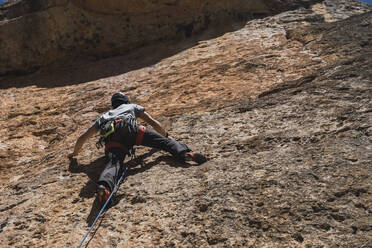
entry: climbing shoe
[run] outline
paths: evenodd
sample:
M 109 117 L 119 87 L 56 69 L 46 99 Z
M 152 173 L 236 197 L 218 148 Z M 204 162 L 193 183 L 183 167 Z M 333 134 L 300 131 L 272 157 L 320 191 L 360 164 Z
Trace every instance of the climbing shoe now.
M 185 161 L 193 161 L 199 164 L 199 165 L 207 161 L 206 157 L 203 155 L 199 153 L 193 152 L 186 152 L 185 155 Z
M 100 204 L 100 205 L 104 205 L 107 200 L 108 200 L 110 195 L 110 191 L 104 186 L 103 185 L 99 185 L 97 191 L 97 199 Z

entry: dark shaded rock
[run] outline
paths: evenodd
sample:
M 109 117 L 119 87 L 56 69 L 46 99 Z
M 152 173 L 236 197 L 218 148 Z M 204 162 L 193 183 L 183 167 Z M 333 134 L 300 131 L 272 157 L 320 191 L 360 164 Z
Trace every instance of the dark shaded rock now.
M 9 73 L 13 75 L 21 75 L 37 71 L 39 67 L 60 61 L 70 61 L 79 57 L 86 57 L 105 58 L 123 54 L 140 47 L 160 41 L 178 39 L 191 36 L 214 25 L 220 25 L 229 26 L 232 21 L 245 21 L 254 17 L 271 15 L 287 10 L 303 7 L 319 1 L 291 0 L 280 1 L 274 0 L 264 0 L 252 2 L 243 0 L 195 1 L 136 1 L 132 0 L 120 1 L 109 0 L 104 2 L 95 0 L 91 1 L 76 0 L 72 1 L 62 0 L 37 0 L 33 1 L 17 0 L 2 5 L 0 15 L 0 51 L 2 55 L 0 59 L 0 76 Z

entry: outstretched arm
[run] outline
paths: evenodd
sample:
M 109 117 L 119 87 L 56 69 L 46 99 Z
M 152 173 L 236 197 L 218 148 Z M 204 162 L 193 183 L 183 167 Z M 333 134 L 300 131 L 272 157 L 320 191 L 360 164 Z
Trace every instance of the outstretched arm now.
M 73 153 L 72 153 L 68 156 L 71 158 L 77 156 L 80 150 L 84 144 L 87 140 L 95 135 L 97 131 L 95 127 L 93 126 L 92 126 L 87 130 L 77 139 L 74 149 Z
M 138 117 L 140 118 L 153 127 L 156 131 L 164 136 L 168 136 L 167 132 L 165 130 L 160 124 L 159 122 L 152 117 L 145 111 Z

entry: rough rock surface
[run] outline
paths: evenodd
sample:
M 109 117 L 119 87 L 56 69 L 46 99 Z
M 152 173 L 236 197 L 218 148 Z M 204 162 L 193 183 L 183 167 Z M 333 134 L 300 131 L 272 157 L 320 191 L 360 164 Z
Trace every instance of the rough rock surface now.
M 262 0 L 258 1 L 248 0 L 142 0 L 127 0 L 123 1 L 111 0 L 100 1 L 96 0 L 37 0 L 32 1 L 20 0 L 11 0 L 0 7 L 0 75 L 12 73 L 17 74 L 33 72 L 42 66 L 55 62 L 71 61 L 79 57 L 103 58 L 125 53 L 139 47 L 159 41 L 181 39 L 211 27 L 225 25 L 234 20 L 246 20 L 304 6 L 319 0 Z
M 104 165 L 103 151 L 96 151 L 94 139 L 84 147 L 76 162 L 65 158 L 72 150 L 76 138 L 108 107 L 110 95 L 117 90 L 127 92 L 135 102 L 142 104 L 165 125 L 173 136 L 208 156 L 209 161 L 201 166 L 186 165 L 175 162 L 168 154 L 143 148 L 137 148 L 137 154 L 142 160 L 141 165 L 133 166 L 127 179 L 121 186 L 116 196 L 116 202 L 99 222 L 88 247 L 361 247 L 372 247 L 371 144 L 372 16 L 371 7 L 352 1 L 328 1 L 305 8 L 243 23 L 234 23 L 234 30 L 216 38 L 207 39 L 210 34 L 206 33 L 179 43 L 170 42 L 142 48 L 127 55 L 98 61 L 83 61 L 58 67 L 44 68 L 31 75 L 1 78 L 0 160 L 0 247 L 77 247 L 97 212 L 94 200 L 95 182 Z

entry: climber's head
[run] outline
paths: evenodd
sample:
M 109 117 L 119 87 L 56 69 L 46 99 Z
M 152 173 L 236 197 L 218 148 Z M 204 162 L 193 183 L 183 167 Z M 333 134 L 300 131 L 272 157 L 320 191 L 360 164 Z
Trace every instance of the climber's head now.
M 114 109 L 121 105 L 122 104 L 128 104 L 130 103 L 129 98 L 129 97 L 120 92 L 113 94 L 112 99 L 111 97 L 111 102 L 113 109 Z

